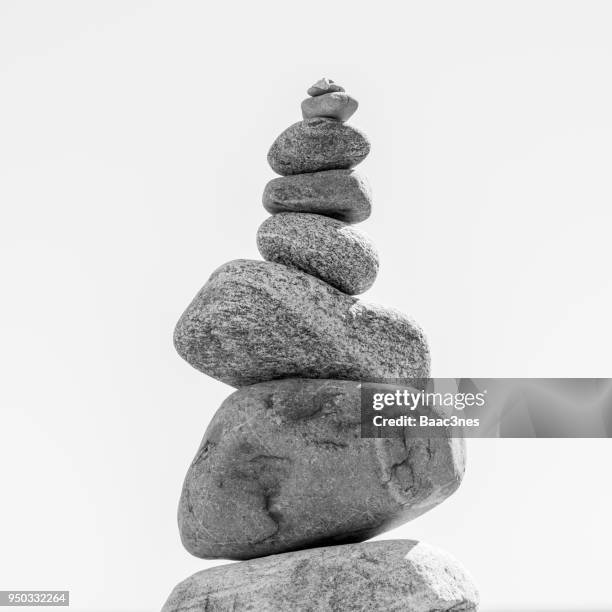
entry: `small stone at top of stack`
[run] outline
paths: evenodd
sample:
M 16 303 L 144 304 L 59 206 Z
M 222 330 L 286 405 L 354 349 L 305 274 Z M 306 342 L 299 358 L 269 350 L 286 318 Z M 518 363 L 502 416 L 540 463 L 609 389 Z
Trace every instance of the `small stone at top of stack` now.
M 345 92 L 345 88 L 333 81 L 324 77 L 319 79 L 315 84 L 308 88 L 307 93 L 310 97 L 315 97 L 334 92 Z

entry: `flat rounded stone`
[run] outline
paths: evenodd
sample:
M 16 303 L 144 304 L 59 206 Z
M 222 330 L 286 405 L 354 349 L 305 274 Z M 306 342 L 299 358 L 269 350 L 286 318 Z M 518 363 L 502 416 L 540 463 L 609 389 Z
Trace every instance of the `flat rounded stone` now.
M 228 612 L 285 612 L 289 610 L 319 612 L 404 612 L 475 612 L 478 608 L 479 596 L 471 576 L 451 555 L 424 543 L 410 540 L 385 540 L 358 544 L 310 549 L 243 562 L 223 565 L 198 572 L 175 586 L 161 612 Z
M 357 223 L 365 220 L 370 216 L 372 201 L 371 190 L 364 176 L 353 170 L 330 170 L 326 171 L 275 178 L 268 182 L 263 193 L 263 204 L 266 210 L 273 214 L 281 212 L 300 212 L 320 214 L 350 223 Z
M 283 213 L 268 218 L 261 225 L 257 233 L 257 244 L 260 252 L 264 259 L 296 268 L 315 276 L 347 294 L 353 295 L 362 293 L 371 287 L 376 278 L 379 265 L 377 252 L 371 240 L 362 232 L 340 221 L 319 215 L 303 213 Z
M 304 100 L 301 104 L 302 115 L 304 119 L 310 119 L 316 117 L 326 117 L 335 119 L 343 122 L 348 120 L 356 111 L 358 107 L 358 102 L 348 94 L 339 92 L 325 94 L 315 97 L 310 97 Z
M 394 309 L 364 302 L 345 294 L 313 276 L 278 263 L 236 259 L 218 268 L 195 297 L 177 323 L 174 334 L 174 344 L 180 356 L 197 369 L 217 379 L 237 387 L 274 379 L 293 377 L 355 380 L 378 382 L 390 379 L 428 378 L 430 362 L 429 350 L 422 330 L 411 318 Z
M 186 549 L 196 557 L 246 559 L 309 547 L 363 541 L 415 518 L 442 502 L 459 487 L 465 468 L 465 444 L 463 439 L 451 437 L 451 432 L 431 438 L 413 437 L 411 428 L 400 429 L 398 438 L 374 439 L 361 438 L 361 403 L 360 382 L 285 378 L 241 388 L 226 399 L 211 421 L 185 479 L 178 514 L 181 538 Z
M 268 161 L 272 169 L 280 175 L 290 175 L 334 169 L 349 169 L 363 161 L 370 151 L 370 144 L 366 136 L 360 131 L 353 127 L 332 119 L 317 117 L 293 124 L 278 136 L 272 145 L 268 154 Z
M 330 79 L 324 78 L 318 80 L 315 84 L 308 88 L 307 93 L 310 96 L 318 96 L 323 95 L 330 92 L 343 92 L 346 90 L 344 88 Z

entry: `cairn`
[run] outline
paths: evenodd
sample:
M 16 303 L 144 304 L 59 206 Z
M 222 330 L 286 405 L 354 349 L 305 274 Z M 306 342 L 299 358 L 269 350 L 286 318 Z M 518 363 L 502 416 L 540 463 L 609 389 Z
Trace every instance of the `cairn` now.
M 358 102 L 332 80 L 322 79 L 312 86 L 302 104 L 303 120 L 289 127 L 275 140 L 268 154 L 269 165 L 281 176 L 266 184 L 262 203 L 271 216 L 258 228 L 257 245 L 265 261 L 235 260 L 217 268 L 176 325 L 174 340 L 178 353 L 196 369 L 237 388 L 215 413 L 185 479 L 177 515 L 184 548 L 197 557 L 245 560 L 199 572 L 175 587 L 162 611 L 280 611 L 406 610 L 422 612 L 476 610 L 478 595 L 467 573 L 447 554 L 412 540 L 364 541 L 425 513 L 457 490 L 465 470 L 465 441 L 451 437 L 371 439 L 360 438 L 360 383 L 429 377 L 429 350 L 422 330 L 403 313 L 354 298 L 372 286 L 378 271 L 378 254 L 370 239 L 353 226 L 371 215 L 371 193 L 365 178 L 352 169 L 369 155 L 370 143 L 361 131 L 345 123 L 357 110 Z

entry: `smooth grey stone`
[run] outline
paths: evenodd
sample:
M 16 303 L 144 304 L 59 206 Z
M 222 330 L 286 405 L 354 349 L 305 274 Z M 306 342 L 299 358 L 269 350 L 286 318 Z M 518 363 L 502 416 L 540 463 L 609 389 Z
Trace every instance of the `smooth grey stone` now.
M 346 90 L 344 88 L 330 79 L 324 78 L 318 80 L 315 84 L 308 88 L 307 93 L 310 96 L 318 96 L 323 95 L 330 92 L 343 92 Z
M 360 383 L 349 381 L 300 379 L 284 379 L 241 388 L 226 399 L 210 423 L 184 482 L 178 515 L 181 538 L 186 549 L 197 557 L 245 559 L 316 546 L 363 541 L 415 518 L 441 503 L 459 487 L 465 468 L 465 444 L 463 439 L 440 434 L 430 439 L 412 436 L 411 428 L 399 429 L 397 438 L 361 439 L 361 402 Z
M 320 214 L 350 223 L 357 223 L 365 220 L 370 216 L 372 200 L 371 190 L 364 176 L 353 170 L 329 170 L 326 171 L 275 178 L 266 185 L 262 198 L 264 207 L 272 214 L 283 212 L 302 212 Z
M 301 104 L 302 115 L 304 119 L 309 119 L 317 117 L 323 117 L 332 118 L 343 122 L 348 120 L 356 111 L 358 107 L 358 102 L 348 94 L 340 92 L 334 92 L 314 97 L 310 97 L 304 100 Z
M 292 125 L 279 135 L 272 145 L 268 154 L 268 161 L 272 169 L 280 175 L 290 175 L 334 169 L 346 169 L 354 167 L 366 157 L 370 150 L 370 143 L 364 134 L 355 128 L 332 119 L 319 117 L 298 122 Z
M 304 612 L 475 612 L 478 608 L 479 596 L 471 576 L 451 555 L 424 543 L 410 540 L 388 540 L 357 544 L 311 549 L 216 567 L 198 572 L 175 586 L 161 612 L 285 612 L 293 610 Z
M 174 342 L 178 353 L 196 369 L 229 384 L 237 387 L 273 379 L 293 377 L 378 381 L 389 379 L 428 378 L 430 362 L 429 351 L 423 332 L 412 319 L 397 310 L 364 302 L 341 292 L 313 276 L 277 263 L 247 260 L 234 260 L 218 268 L 193 300 L 179 320 L 175 329 Z
M 372 286 L 376 278 L 379 266 L 377 250 L 371 240 L 362 232 L 340 221 L 319 215 L 303 213 L 283 213 L 268 218 L 261 225 L 257 233 L 257 244 L 260 252 L 264 259 L 296 268 L 313 275 L 346 293 L 352 295 L 363 293 Z

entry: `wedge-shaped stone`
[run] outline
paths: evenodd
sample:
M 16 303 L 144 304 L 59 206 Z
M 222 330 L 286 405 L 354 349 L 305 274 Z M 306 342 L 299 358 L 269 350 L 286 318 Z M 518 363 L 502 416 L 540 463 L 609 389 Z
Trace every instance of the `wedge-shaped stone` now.
M 423 543 L 409 540 L 389 540 L 311 549 L 221 566 L 198 572 L 175 587 L 161 612 L 229 612 L 285 612 L 289 611 L 336 612 L 475 612 L 478 608 L 479 596 L 471 577 L 451 555 Z
M 336 83 L 333 80 L 325 78 L 320 79 L 313 85 L 307 90 L 307 94 L 314 97 L 326 94 L 332 92 L 344 92 L 345 88 Z
M 370 144 L 365 135 L 355 128 L 332 119 L 318 117 L 299 122 L 289 127 L 277 137 L 268 154 L 268 162 L 274 171 L 282 175 L 289 175 L 326 170 L 351 168 L 361 162 L 369 154 Z
M 188 551 L 199 557 L 246 559 L 314 546 L 362 541 L 421 515 L 443 501 L 458 488 L 465 469 L 465 448 L 463 439 L 440 436 L 429 439 L 411 436 L 412 428 L 405 428 L 402 437 L 387 439 L 361 439 L 360 383 L 350 381 L 287 379 L 253 385 L 236 391 L 223 404 L 213 419 L 185 479 L 178 514 L 181 538 Z
M 175 329 L 174 340 L 178 353 L 195 368 L 215 378 L 237 387 L 273 379 L 292 377 L 379 381 L 386 379 L 403 379 L 424 378 L 429 375 L 429 352 L 423 332 L 409 317 L 394 309 L 366 303 L 345 294 L 313 276 L 277 263 L 235 259 L 215 271 L 181 317 Z

